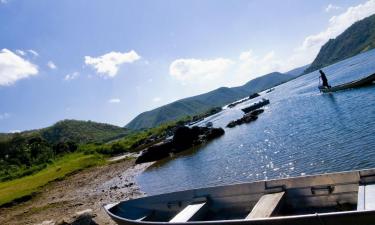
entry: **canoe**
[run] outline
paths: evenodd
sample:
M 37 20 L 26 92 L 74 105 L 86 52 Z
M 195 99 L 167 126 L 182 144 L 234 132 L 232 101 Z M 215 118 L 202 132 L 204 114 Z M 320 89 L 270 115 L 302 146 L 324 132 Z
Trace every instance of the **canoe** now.
M 375 81 L 375 73 L 371 75 L 357 80 L 339 85 L 332 87 L 329 88 L 324 86 L 320 86 L 318 87 L 320 91 L 325 93 L 329 92 L 333 92 L 347 89 L 360 87 L 371 84 Z
M 121 225 L 150 224 L 156 225 L 175 224 L 209 225 L 213 224 L 232 225 L 279 225 L 284 224 L 307 225 L 316 225 L 320 224 L 331 225 L 352 225 L 356 224 L 367 225 L 374 224 L 375 218 L 375 168 L 372 169 L 288 178 L 253 182 L 189 190 L 152 196 L 104 205 L 104 209 L 113 220 Z
M 263 98 L 262 100 L 251 105 L 242 109 L 241 109 L 244 113 L 248 113 L 252 111 L 260 108 L 264 106 L 269 104 L 271 102 L 267 99 L 265 99 Z

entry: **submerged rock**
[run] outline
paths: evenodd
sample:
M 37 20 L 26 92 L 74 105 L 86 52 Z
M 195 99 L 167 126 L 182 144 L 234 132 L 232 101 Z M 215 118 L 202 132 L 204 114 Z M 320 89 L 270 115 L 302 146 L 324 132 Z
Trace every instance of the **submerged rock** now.
M 254 93 L 250 95 L 249 98 L 250 99 L 257 98 L 255 97 L 261 96 L 257 93 Z
M 151 162 L 165 158 L 174 153 L 177 153 L 188 149 L 194 146 L 211 140 L 220 136 L 224 134 L 224 130 L 221 128 L 201 127 L 195 126 L 191 128 L 183 126 L 176 129 L 172 140 L 164 141 L 154 145 L 150 147 L 143 151 L 136 161 L 136 164 L 147 162 Z
M 232 128 L 238 125 L 240 125 L 244 123 L 249 123 L 258 119 L 258 115 L 264 112 L 264 109 L 259 109 L 255 110 L 245 114 L 243 117 L 237 120 L 232 121 L 227 124 L 227 126 L 228 128 Z

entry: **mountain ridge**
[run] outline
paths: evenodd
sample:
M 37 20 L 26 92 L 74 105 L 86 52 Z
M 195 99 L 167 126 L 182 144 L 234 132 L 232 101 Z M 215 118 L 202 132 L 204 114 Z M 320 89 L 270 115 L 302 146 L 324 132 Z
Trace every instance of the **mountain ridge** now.
M 230 87 L 221 87 L 206 93 L 181 99 L 159 107 L 139 114 L 124 127 L 135 130 L 145 129 L 153 127 L 169 121 L 180 119 L 185 116 L 194 115 L 205 112 L 214 107 L 219 107 L 230 103 L 241 98 L 248 96 L 253 93 L 262 91 L 293 79 L 300 75 L 284 73 L 274 72 L 253 79 L 241 86 L 229 88 Z
M 351 57 L 358 54 L 375 48 L 375 14 L 354 23 L 342 33 L 334 39 L 331 39 L 326 43 L 322 46 L 317 56 L 308 68 L 303 72 L 308 73 Z
M 99 143 L 103 143 L 127 135 L 130 131 L 125 128 L 109 124 L 90 121 L 67 119 L 56 122 L 56 123 L 50 126 L 43 128 L 31 130 L 24 131 L 15 133 L 0 133 L 0 141 L 6 141 L 17 135 L 25 137 L 30 137 L 39 135 L 51 144 L 55 144 L 61 142 L 72 141 L 80 144 L 93 143 L 91 142 Z

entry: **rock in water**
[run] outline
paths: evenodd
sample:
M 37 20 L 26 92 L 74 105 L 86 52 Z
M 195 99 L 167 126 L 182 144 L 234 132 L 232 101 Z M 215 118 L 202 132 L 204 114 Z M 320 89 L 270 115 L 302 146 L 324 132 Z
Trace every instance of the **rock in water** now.
M 209 141 L 222 135 L 226 132 L 221 128 L 215 128 L 201 127 L 195 126 L 191 128 L 183 126 L 178 128 L 177 128 L 171 141 L 165 141 L 154 145 L 150 147 L 143 151 L 136 161 L 136 164 L 155 161 L 164 158 L 168 157 L 172 153 L 177 153 L 188 149 L 195 145 L 197 145 Z

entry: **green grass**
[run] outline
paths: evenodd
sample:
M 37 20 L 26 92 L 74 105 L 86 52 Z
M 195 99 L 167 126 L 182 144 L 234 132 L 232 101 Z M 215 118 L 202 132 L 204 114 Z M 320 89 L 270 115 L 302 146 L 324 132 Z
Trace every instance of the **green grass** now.
M 54 180 L 63 179 L 65 176 L 88 167 L 104 164 L 106 160 L 101 156 L 97 154 L 90 155 L 86 155 L 82 153 L 72 153 L 65 156 L 57 160 L 53 163 L 47 166 L 46 168 L 35 174 L 18 179 L 13 180 L 0 183 L 0 206 L 13 201 L 24 197 L 29 196 L 38 191 L 43 186 Z

